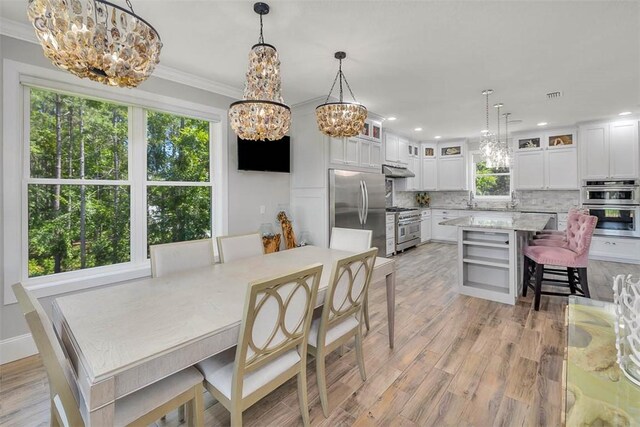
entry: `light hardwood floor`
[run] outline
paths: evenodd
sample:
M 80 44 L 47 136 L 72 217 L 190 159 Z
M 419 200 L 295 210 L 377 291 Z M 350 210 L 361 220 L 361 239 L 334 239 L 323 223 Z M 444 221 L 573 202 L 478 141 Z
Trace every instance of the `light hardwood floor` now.
M 363 342 L 368 381 L 361 382 L 352 343 L 341 358 L 336 351 L 327 357 L 329 400 L 331 412 L 329 420 L 322 415 L 316 384 L 314 361 L 307 367 L 311 424 L 334 427 L 344 425 L 419 426 L 444 425 L 467 426 L 515 426 L 526 425 L 555 426 L 560 424 L 562 363 L 565 340 L 563 312 L 567 300 L 557 297 L 543 297 L 539 313 L 531 310 L 531 298 L 521 299 L 516 306 L 510 306 L 459 295 L 452 289 L 456 279 L 456 249 L 454 245 L 430 243 L 397 256 L 396 349 L 389 349 L 386 332 L 385 288 L 383 284 L 370 288 L 371 331 Z M 0 366 L 0 426 L 32 426 L 47 425 L 49 421 L 49 397 L 46 375 L 38 356 Z M 301 424 L 294 378 L 244 413 L 244 423 L 248 426 L 295 426 Z M 592 261 L 589 268 L 591 291 L 595 299 L 611 300 L 611 276 L 621 273 L 640 274 L 640 266 L 606 262 Z M 229 413 L 206 394 L 205 424 L 213 426 L 229 425 Z M 177 414 L 173 413 L 157 425 L 178 426 Z

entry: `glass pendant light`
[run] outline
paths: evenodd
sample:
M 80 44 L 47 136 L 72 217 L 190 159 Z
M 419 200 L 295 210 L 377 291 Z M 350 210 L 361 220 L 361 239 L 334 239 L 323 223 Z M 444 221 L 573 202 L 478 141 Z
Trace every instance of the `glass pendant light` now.
M 367 117 L 367 111 L 366 107 L 356 101 L 355 97 L 342 71 L 342 60 L 346 58 L 346 53 L 341 51 L 335 53 L 334 57 L 339 60 L 339 69 L 329 93 L 324 103 L 316 108 L 316 117 L 319 130 L 324 134 L 333 137 L 352 137 L 358 135 L 364 127 L 365 121 Z M 328 102 L 336 83 L 339 81 L 339 102 Z M 349 91 L 354 102 L 344 102 L 343 97 L 343 80 Z
M 280 61 L 275 47 L 264 42 L 262 17 L 269 13 L 269 5 L 259 2 L 254 4 L 254 10 L 260 17 L 260 29 L 259 42 L 253 46 L 249 54 L 249 65 L 246 78 L 243 100 L 232 103 L 229 110 L 229 118 L 231 127 L 240 138 L 248 140 L 279 140 L 288 132 L 291 122 L 291 112 L 289 107 L 283 103 L 281 92 Z
M 481 92 L 485 97 L 485 107 L 486 125 L 485 130 L 482 131 L 482 135 L 480 141 L 480 150 L 485 162 L 485 165 L 490 168 L 493 167 L 493 163 L 498 143 L 496 135 L 490 132 L 489 125 L 489 96 L 493 93 L 493 89 L 487 89 Z
M 130 1 L 126 1 L 129 10 L 103 0 L 29 0 L 28 9 L 28 16 L 34 27 L 38 39 L 43 48 L 45 56 L 51 60 L 54 65 L 79 77 L 86 78 L 112 86 L 127 87 L 136 87 L 150 76 L 158 63 L 162 43 L 156 30 L 146 21 L 135 14 Z

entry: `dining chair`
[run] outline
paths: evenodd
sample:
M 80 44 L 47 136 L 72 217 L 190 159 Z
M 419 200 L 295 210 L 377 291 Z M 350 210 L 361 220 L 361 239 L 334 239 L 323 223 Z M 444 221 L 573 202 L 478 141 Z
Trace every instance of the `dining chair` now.
M 352 229 L 333 227 L 331 231 L 330 244 L 330 249 L 335 249 L 359 253 L 371 248 L 372 238 L 372 230 Z M 364 296 L 363 310 L 365 325 L 368 332 L 370 329 L 370 323 L 368 307 L 368 294 Z
M 567 242 L 561 246 L 537 245 L 526 246 L 523 251 L 524 259 L 523 284 L 523 296 L 526 297 L 529 286 L 534 290 L 534 310 L 539 311 L 541 295 L 566 296 L 570 294 L 542 290 L 543 282 L 556 286 L 568 286 L 571 294 L 580 293 L 585 297 L 590 298 L 587 274 L 588 258 L 591 241 L 598 220 L 596 216 L 585 215 L 580 213 L 573 213 L 569 215 L 567 229 Z M 567 276 L 567 280 L 545 277 L 545 273 L 558 276 Z M 533 275 L 534 284 L 530 283 Z M 547 268 L 548 264 L 555 268 Z
M 177 272 L 213 264 L 214 262 L 213 239 L 202 239 L 196 240 L 154 245 L 150 246 L 150 252 L 152 275 L 154 277 L 158 277 Z
M 217 238 L 218 250 L 220 261 L 222 263 L 253 256 L 264 255 L 264 249 L 262 239 L 258 233 L 251 234 L 232 236 L 222 236 Z
M 75 427 L 87 425 L 80 407 L 82 396 L 79 392 L 75 375 L 71 364 L 66 356 L 49 319 L 42 306 L 34 296 L 19 283 L 13 285 L 14 292 L 28 324 L 47 373 L 51 397 L 51 426 Z M 115 412 L 112 424 L 116 426 L 149 425 L 167 413 L 186 403 L 189 425 L 194 426 L 204 426 L 203 377 L 197 369 L 190 367 L 115 401 Z
M 204 376 L 206 389 L 225 407 L 230 411 L 231 426 L 242 426 L 242 412 L 291 378 L 297 376 L 298 397 L 303 424 L 309 426 L 306 373 L 306 349 L 309 329 L 317 296 L 322 264 L 315 264 L 285 275 L 250 283 L 246 295 L 244 312 L 237 346 L 200 362 L 196 366 Z
M 362 345 L 362 305 L 370 283 L 378 248 L 371 249 L 336 261 L 333 267 L 329 284 L 325 296 L 325 301 L 320 318 L 313 320 L 310 330 L 307 351 L 316 358 L 317 381 L 323 413 L 325 417 L 329 417 L 329 409 L 326 382 L 325 361 L 325 356 L 338 348 L 354 337 L 357 360 L 362 381 L 366 381 L 366 375 Z

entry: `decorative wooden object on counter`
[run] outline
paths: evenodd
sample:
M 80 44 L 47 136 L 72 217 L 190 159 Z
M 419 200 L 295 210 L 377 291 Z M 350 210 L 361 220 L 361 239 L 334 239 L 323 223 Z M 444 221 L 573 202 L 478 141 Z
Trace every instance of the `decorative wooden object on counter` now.
M 294 232 L 292 227 L 291 222 L 288 218 L 285 211 L 280 211 L 277 216 L 278 221 L 280 221 L 285 242 L 286 249 L 291 249 L 297 247 L 297 244 Z
M 262 236 L 262 240 L 264 248 L 264 253 L 271 253 L 279 251 L 281 238 L 281 234 L 275 234 L 268 236 Z

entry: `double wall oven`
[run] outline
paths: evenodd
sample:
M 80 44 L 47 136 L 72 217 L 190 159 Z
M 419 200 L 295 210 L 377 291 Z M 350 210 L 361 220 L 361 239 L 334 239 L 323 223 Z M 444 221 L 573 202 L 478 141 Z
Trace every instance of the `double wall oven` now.
M 588 209 L 590 213 L 598 218 L 595 234 L 617 236 L 640 237 L 640 180 L 584 180 L 582 188 L 582 195 L 583 207 Z

